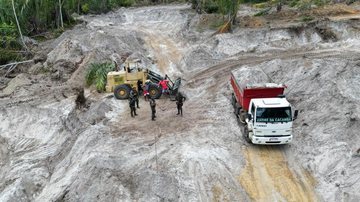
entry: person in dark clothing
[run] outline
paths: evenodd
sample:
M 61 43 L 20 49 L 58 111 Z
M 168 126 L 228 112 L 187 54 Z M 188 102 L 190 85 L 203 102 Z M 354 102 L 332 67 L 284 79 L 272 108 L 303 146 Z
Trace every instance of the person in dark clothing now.
M 131 111 L 131 115 L 132 117 L 137 116 L 136 111 L 135 105 L 136 101 L 134 97 L 130 97 L 129 102 L 129 106 Z
M 183 111 L 182 109 L 183 103 L 184 103 L 186 99 L 181 93 L 177 93 L 176 98 L 176 102 L 178 111 L 177 115 L 181 114 L 181 116 L 183 115 Z
M 155 98 L 151 98 L 150 101 L 150 105 L 152 113 L 152 120 L 155 121 L 156 115 L 155 116 L 156 110 L 156 103 L 154 99 Z
M 139 94 L 143 92 L 142 83 L 142 81 L 140 80 L 137 81 L 138 92 Z
M 139 95 L 135 87 L 134 86 L 130 92 L 130 97 L 134 98 L 136 103 L 137 108 L 141 108 L 139 106 Z

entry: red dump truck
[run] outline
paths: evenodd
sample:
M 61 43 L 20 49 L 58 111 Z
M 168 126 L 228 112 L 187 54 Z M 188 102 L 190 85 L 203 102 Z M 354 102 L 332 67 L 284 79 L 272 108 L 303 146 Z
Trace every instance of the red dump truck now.
M 296 109 L 293 114 L 291 104 L 286 99 L 284 95 L 285 85 L 281 84 L 272 83 L 268 76 L 259 68 L 248 68 L 244 67 L 231 72 L 230 82 L 234 92 L 232 94 L 232 104 L 234 108 L 234 112 L 239 121 L 244 124 L 243 135 L 246 141 L 255 144 L 286 144 L 292 142 L 292 123 L 296 118 L 298 112 Z

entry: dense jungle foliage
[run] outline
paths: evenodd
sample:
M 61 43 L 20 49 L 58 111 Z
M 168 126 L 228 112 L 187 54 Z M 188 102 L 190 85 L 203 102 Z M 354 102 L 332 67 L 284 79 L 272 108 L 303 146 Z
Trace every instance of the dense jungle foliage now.
M 72 16 L 74 13 L 81 14 L 96 14 L 105 13 L 113 9 L 120 7 L 126 7 L 135 5 L 135 0 L 0 0 L 0 65 L 15 60 L 21 60 L 24 55 L 25 43 L 22 35 L 32 37 L 38 39 L 42 37 L 59 34 L 68 26 L 74 23 Z

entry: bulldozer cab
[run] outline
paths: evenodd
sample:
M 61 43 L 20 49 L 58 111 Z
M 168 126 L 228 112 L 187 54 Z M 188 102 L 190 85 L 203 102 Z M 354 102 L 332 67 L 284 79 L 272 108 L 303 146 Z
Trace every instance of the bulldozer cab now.
M 140 80 L 143 84 L 147 76 L 146 73 L 148 73 L 144 69 L 140 67 L 139 62 L 140 64 L 139 60 L 135 60 L 137 61 L 133 61 L 125 63 L 124 69 L 126 80 L 131 81 L 136 81 L 136 82 Z M 135 86 L 136 88 L 138 87 L 136 86 Z

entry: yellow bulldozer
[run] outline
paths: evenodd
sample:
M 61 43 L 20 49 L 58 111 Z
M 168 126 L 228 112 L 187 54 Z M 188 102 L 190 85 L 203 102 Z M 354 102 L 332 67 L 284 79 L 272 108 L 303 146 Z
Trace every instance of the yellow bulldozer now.
M 142 87 L 145 86 L 145 82 L 150 82 L 146 85 L 149 85 L 149 89 L 148 91 L 151 98 L 157 99 L 161 97 L 162 93 L 161 87 L 158 86 L 159 81 L 166 79 L 169 80 L 168 84 L 169 94 L 171 100 L 175 100 L 175 97 L 179 89 L 181 82 L 181 78 L 177 78 L 174 83 L 166 74 L 164 77 L 152 71 L 145 68 L 141 68 L 138 61 L 128 61 L 124 63 L 124 67 L 119 71 L 113 71 L 108 73 L 107 76 L 106 92 L 113 92 L 116 99 L 128 99 L 130 94 L 131 89 L 135 87 L 139 94 L 142 90 Z

